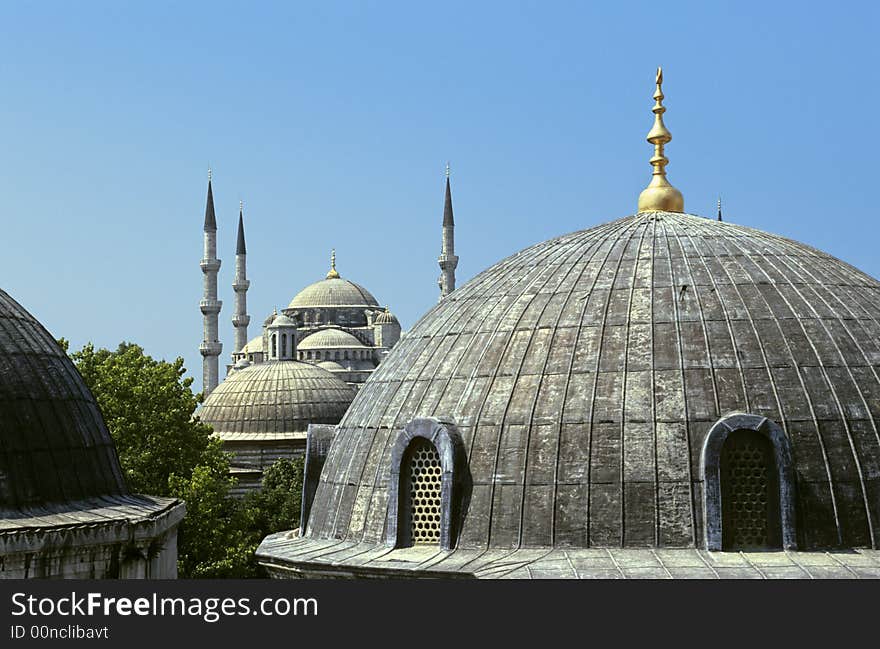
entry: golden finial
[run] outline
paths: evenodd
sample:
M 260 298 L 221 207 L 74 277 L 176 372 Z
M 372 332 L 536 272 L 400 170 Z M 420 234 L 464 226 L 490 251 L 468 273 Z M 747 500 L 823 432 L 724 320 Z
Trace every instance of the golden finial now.
M 212 170 L 210 166 L 209 165 L 208 174 L 208 179 L 210 183 L 212 179 Z
M 240 212 L 243 212 L 243 202 L 244 201 L 240 200 Z
M 450 165 L 448 161 L 446 164 L 445 173 L 445 175 L 448 179 L 450 176 Z
M 666 110 L 662 103 L 664 96 L 662 92 L 663 73 L 662 68 L 658 67 L 656 77 L 656 89 L 654 94 L 655 104 L 652 110 L 655 116 L 654 123 L 646 138 L 648 142 L 654 145 L 654 154 L 650 160 L 650 164 L 654 167 L 652 180 L 646 189 L 641 192 L 638 202 L 638 212 L 657 211 L 684 212 L 683 195 L 667 181 L 665 168 L 669 161 L 664 155 L 664 145 L 669 143 L 672 138 L 670 131 L 666 128 L 662 117 Z
M 336 258 L 335 249 L 331 249 L 331 268 L 325 277 L 328 279 L 336 279 L 340 278 L 340 276 L 336 269 Z
M 719 195 L 717 202 L 717 219 L 720 223 L 723 219 L 722 218 L 722 207 L 721 198 Z

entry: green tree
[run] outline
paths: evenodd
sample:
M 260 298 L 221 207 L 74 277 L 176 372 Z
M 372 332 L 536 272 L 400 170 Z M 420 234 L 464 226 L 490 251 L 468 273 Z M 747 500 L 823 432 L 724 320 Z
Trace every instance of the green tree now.
M 192 378 L 186 376 L 182 357 L 171 363 L 153 359 L 138 345 L 124 342 L 114 351 L 96 349 L 90 343 L 70 355 L 96 399 L 114 440 L 129 487 L 134 492 L 181 498 L 186 502 L 187 514 L 178 531 L 178 572 L 181 577 L 237 578 L 265 576 L 254 557 L 254 551 L 266 534 L 294 528 L 299 525 L 303 470 L 303 459 L 281 460 L 264 470 L 263 488 L 238 501 L 229 495 L 235 481 L 229 474 L 229 454 L 223 451 L 221 441 L 211 436 L 212 428 L 193 416 L 203 396 L 192 392 Z M 67 352 L 70 345 L 62 338 L 60 343 Z
M 201 394 L 194 394 L 191 389 L 193 378 L 186 377 L 182 357 L 171 363 L 153 359 L 138 345 L 124 342 L 113 352 L 106 349 L 97 349 L 90 343 L 70 355 L 96 399 L 116 445 L 122 467 L 130 489 L 136 492 L 158 495 L 172 495 L 169 479 L 171 475 L 188 478 L 198 464 L 214 465 L 225 460 L 220 450 L 220 441 L 211 437 L 212 428 L 192 417 L 201 399 Z
M 256 538 L 257 544 L 268 534 L 298 527 L 300 523 L 304 460 L 301 458 L 279 460 L 264 470 L 261 490 L 249 493 L 244 502 L 250 521 L 249 526 Z

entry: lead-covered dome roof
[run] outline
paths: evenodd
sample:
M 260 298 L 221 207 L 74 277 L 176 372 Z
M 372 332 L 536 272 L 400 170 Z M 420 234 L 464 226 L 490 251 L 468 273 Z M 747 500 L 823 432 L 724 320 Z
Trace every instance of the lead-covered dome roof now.
M 298 345 L 298 349 L 303 350 L 347 348 L 347 349 L 367 347 L 360 340 L 351 333 L 340 328 L 334 327 L 329 327 L 315 332 L 302 339 Z
M 211 392 L 198 413 L 202 421 L 210 424 L 221 438 L 230 439 L 240 435 L 267 436 L 284 436 L 305 433 L 309 424 L 334 424 L 339 422 L 354 397 L 354 390 L 345 383 L 326 370 L 304 362 L 288 360 L 259 363 L 233 372 Z
M 321 280 L 308 286 L 298 293 L 289 304 L 288 309 L 307 308 L 340 307 L 374 308 L 378 306 L 376 298 L 365 288 L 349 280 L 339 277 L 334 277 Z
M 702 546 L 700 450 L 712 425 L 734 410 L 770 418 L 781 426 L 790 442 L 796 474 L 799 547 L 880 545 L 880 283 L 849 265 L 808 246 L 758 230 L 681 213 L 648 212 L 536 244 L 496 264 L 442 300 L 398 343 L 361 389 L 338 428 L 315 496 L 307 536 L 379 543 L 385 536 L 391 450 L 402 428 L 416 416 L 453 421 L 464 442 L 470 486 L 457 547 Z
M 38 321 L 4 291 L 0 290 L 0 518 L 11 517 L 10 511 L 54 503 L 80 501 L 92 498 L 122 496 L 128 493 L 113 442 L 93 396 L 73 364 L 55 340 Z

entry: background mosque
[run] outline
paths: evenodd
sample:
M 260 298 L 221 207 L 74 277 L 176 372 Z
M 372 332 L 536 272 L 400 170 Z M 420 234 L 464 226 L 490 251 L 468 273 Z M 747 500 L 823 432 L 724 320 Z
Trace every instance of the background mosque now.
M 672 138 L 663 121 L 662 71 L 658 70 L 651 131 L 653 176 L 633 215 L 531 246 L 495 264 L 440 301 L 413 326 L 364 385 L 338 425 L 310 427 L 301 529 L 267 536 L 256 553 L 273 577 L 706 577 L 880 577 L 880 282 L 845 263 L 806 245 L 748 227 L 686 213 L 682 194 L 667 181 L 664 147 Z
M 233 453 L 232 473 L 238 480 L 235 494 L 259 487 L 263 470 L 278 460 L 304 454 L 309 424 L 338 424 L 359 389 L 401 339 L 401 324 L 387 306 L 383 307 L 368 289 L 338 273 L 335 250 L 331 251 L 330 268 L 324 278 L 301 289 L 280 313 L 275 309 L 263 322 L 260 335 L 248 340 L 247 290 L 250 286 L 246 268 L 247 255 L 243 209 L 240 203 L 234 273 L 234 343 L 226 378 L 219 383 L 219 359 L 223 346 L 219 338 L 219 316 L 222 305 L 216 294 L 221 261 L 217 256 L 217 227 L 210 171 L 204 225 L 204 253 L 200 264 L 204 278 L 204 295 L 200 302 L 204 337 L 199 349 L 203 359 L 203 388 L 206 399 L 198 414 L 224 443 L 224 448 Z M 439 289 L 441 299 L 455 288 L 454 220 L 448 164 L 442 224 Z

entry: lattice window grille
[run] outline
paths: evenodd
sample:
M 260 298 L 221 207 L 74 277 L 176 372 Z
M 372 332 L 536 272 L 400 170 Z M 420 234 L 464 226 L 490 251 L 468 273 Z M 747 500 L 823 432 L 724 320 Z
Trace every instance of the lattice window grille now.
M 409 480 L 409 507 L 411 523 L 411 537 L 413 544 L 436 544 L 440 543 L 442 469 L 439 454 L 431 442 L 425 439 L 417 439 L 413 443 L 410 455 Z
M 731 520 L 725 521 L 725 526 L 730 526 L 730 541 L 736 548 L 762 548 L 770 546 L 769 514 L 770 468 L 766 449 L 751 439 L 746 438 L 736 440 L 726 451 L 728 485 L 726 496 L 729 500 L 725 509 Z

